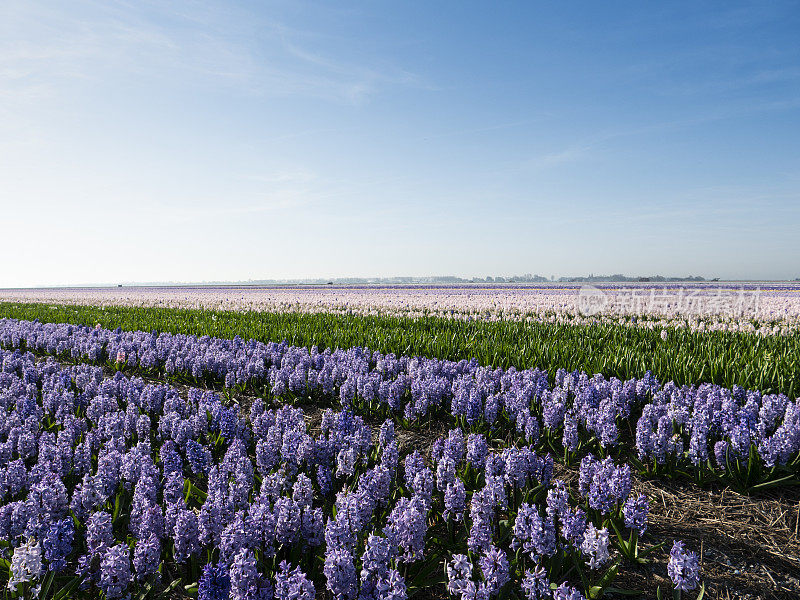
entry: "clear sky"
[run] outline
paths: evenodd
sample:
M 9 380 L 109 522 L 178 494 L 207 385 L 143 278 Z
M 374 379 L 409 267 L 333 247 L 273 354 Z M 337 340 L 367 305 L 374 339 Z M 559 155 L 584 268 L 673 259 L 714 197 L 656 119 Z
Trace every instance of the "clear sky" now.
M 800 2 L 709 3 L 527 2 L 143 2 L 6 0 L 0 4 L 0 212 L 5 251 L 0 266 L 0 287 L 95 282 L 357 276 L 628 273 L 741 278 L 796 278 L 800 270 Z

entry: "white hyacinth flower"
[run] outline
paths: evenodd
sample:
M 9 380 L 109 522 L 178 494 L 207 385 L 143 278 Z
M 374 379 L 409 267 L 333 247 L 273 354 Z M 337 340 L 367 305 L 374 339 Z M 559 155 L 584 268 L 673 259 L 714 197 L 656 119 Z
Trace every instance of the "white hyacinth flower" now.
M 587 564 L 592 569 L 596 569 L 606 563 L 610 558 L 608 547 L 609 543 L 609 534 L 607 528 L 596 529 L 594 525 L 590 523 L 585 531 L 584 538 L 581 548 L 584 554 L 588 559 Z
M 11 562 L 10 568 L 11 576 L 7 587 L 13 592 L 16 592 L 17 585 L 36 581 L 42 576 L 42 559 L 41 548 L 38 542 L 32 539 L 28 539 L 28 541 L 15 549 Z M 38 595 L 38 588 L 34 590 L 34 596 Z

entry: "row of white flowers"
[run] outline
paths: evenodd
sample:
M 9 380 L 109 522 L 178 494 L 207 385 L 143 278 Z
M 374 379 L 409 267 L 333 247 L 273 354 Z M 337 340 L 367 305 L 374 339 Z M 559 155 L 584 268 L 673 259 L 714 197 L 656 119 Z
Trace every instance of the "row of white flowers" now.
M 436 316 L 455 319 L 493 321 L 504 320 L 586 324 L 602 321 L 655 329 L 684 328 L 694 331 L 720 330 L 769 335 L 788 335 L 800 330 L 800 284 L 747 285 L 723 284 L 660 285 L 656 284 L 585 286 L 577 284 L 548 284 L 535 286 L 471 285 L 445 286 L 360 286 L 176 287 L 66 288 L 0 290 L 0 301 L 191 308 L 244 311 L 290 312 L 404 316 L 409 317 Z

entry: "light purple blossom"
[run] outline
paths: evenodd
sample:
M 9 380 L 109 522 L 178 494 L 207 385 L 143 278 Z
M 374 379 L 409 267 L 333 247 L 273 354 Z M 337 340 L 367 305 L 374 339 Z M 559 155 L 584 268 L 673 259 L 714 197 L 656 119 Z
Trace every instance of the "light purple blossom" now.
M 157 573 L 158 567 L 161 561 L 161 545 L 159 540 L 154 534 L 150 534 L 147 538 L 138 540 L 134 549 L 133 565 L 137 575 L 137 579 L 143 580 Z
M 674 541 L 667 567 L 668 573 L 674 585 L 675 589 L 685 591 L 690 591 L 695 589 L 699 585 L 700 570 L 699 561 L 697 555 L 693 552 L 689 551 L 685 551 L 683 541 Z
M 513 549 L 521 548 L 535 560 L 539 560 L 542 556 L 552 556 L 556 551 L 556 536 L 555 527 L 551 519 L 541 517 L 536 507 L 524 502 L 520 507 L 514 522 L 513 531 L 513 539 L 511 545 Z
M 388 518 L 388 525 L 386 529 L 387 536 L 400 550 L 398 558 L 401 562 L 414 562 L 423 558 L 425 545 L 425 536 L 428 528 L 427 517 L 427 509 L 423 501 L 416 496 L 412 498 L 400 498 L 393 509 Z
M 343 548 L 329 548 L 326 554 L 323 572 L 327 580 L 327 588 L 336 600 L 350 600 L 356 597 L 357 593 L 356 571 L 353 560 L 352 554 L 347 550 Z
M 122 543 L 109 548 L 105 553 L 102 559 L 100 567 L 100 586 L 104 593 L 106 598 L 110 600 L 123 597 L 132 579 L 129 549 L 127 545 Z
M 509 567 L 509 563 L 505 552 L 494 546 L 492 546 L 485 551 L 479 560 L 479 564 L 483 575 L 487 594 L 491 596 L 497 595 L 506 583 L 510 582 Z
M 553 592 L 553 600 L 586 600 L 586 598 L 575 588 L 564 583 L 561 583 Z
M 467 582 L 471 581 L 473 567 L 466 555 L 462 554 L 455 554 L 447 565 L 448 587 L 448 591 L 454 595 L 460 595 Z
M 444 500 L 445 510 L 442 516 L 446 519 L 452 518 L 456 521 L 461 521 L 465 510 L 466 494 L 464 483 L 461 479 L 456 478 L 454 482 L 448 484 L 445 491 Z
M 521 586 L 527 600 L 543 600 L 551 597 L 550 583 L 547 577 L 545 570 L 540 566 L 536 566 L 533 570 L 527 570 Z
M 643 535 L 647 528 L 649 508 L 649 501 L 645 495 L 639 495 L 635 497 L 630 496 L 623 507 L 623 514 L 626 527 L 636 530 L 639 535 Z
M 592 569 L 597 569 L 606 563 L 610 558 L 608 547 L 609 543 L 609 533 L 607 528 L 598 529 L 590 522 L 584 533 L 584 539 L 580 549 L 587 558 L 587 565 Z
M 315 590 L 313 584 L 298 566 L 291 570 L 287 561 L 282 561 L 279 566 L 279 570 L 275 577 L 275 600 L 314 600 L 315 596 Z

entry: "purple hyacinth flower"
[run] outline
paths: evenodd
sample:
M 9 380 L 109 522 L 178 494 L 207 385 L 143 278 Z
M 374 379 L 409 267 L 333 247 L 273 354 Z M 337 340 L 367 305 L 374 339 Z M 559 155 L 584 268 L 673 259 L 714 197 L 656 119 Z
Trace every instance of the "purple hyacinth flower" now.
M 647 529 L 647 525 L 649 509 L 649 501 L 645 495 L 640 495 L 634 498 L 630 496 L 623 507 L 623 514 L 626 527 L 637 531 L 639 535 L 643 535 Z
M 504 551 L 492 545 L 488 550 L 486 550 L 479 560 L 479 564 L 484 578 L 486 592 L 491 596 L 497 595 L 506 583 L 510 581 L 508 557 Z
M 202 575 L 198 583 L 198 600 L 228 600 L 231 587 L 231 583 L 228 568 L 224 563 L 220 562 L 216 565 L 208 563 L 204 566 Z
M 287 561 L 282 561 L 279 566 L 279 571 L 276 575 L 275 580 L 275 600 L 314 600 L 315 596 L 315 590 L 313 584 L 298 566 L 291 570 Z
M 559 586 L 553 592 L 553 600 L 586 600 L 586 598 L 575 588 L 564 583 Z
M 551 597 L 550 583 L 547 577 L 547 573 L 541 566 L 537 566 L 534 570 L 527 570 L 521 586 L 527 600 L 543 600 Z
M 667 568 L 668 573 L 676 589 L 684 591 L 694 590 L 699 584 L 700 569 L 697 555 L 693 551 L 686 552 L 682 541 L 675 540 L 671 550 Z
M 108 600 L 122 598 L 131 582 L 132 578 L 129 550 L 128 545 L 120 543 L 108 549 L 102 559 L 100 567 L 100 586 Z

